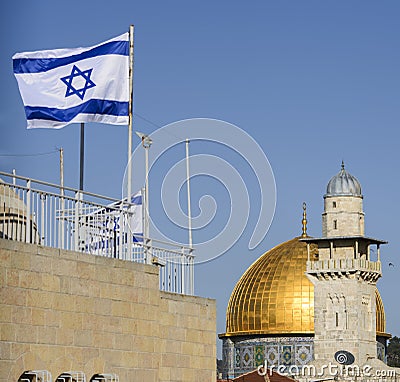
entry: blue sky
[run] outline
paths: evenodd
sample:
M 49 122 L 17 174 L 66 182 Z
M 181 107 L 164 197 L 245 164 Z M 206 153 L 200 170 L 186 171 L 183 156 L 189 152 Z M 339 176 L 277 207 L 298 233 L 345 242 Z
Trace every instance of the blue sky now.
M 50 152 L 61 145 L 65 150 L 65 184 L 77 188 L 79 180 L 79 125 L 72 125 L 60 130 L 27 130 L 22 103 L 12 71 L 11 56 L 17 52 L 93 45 L 127 31 L 130 24 L 135 24 L 135 130 L 151 133 L 161 126 L 179 120 L 198 117 L 221 119 L 239 126 L 255 139 L 268 157 L 276 178 L 277 200 L 275 217 L 267 236 L 257 248 L 251 251 L 247 247 L 255 217 L 237 243 L 229 252 L 216 260 L 196 267 L 196 294 L 218 299 L 218 332 L 224 332 L 225 310 L 231 291 L 240 276 L 254 260 L 268 249 L 301 233 L 302 201 L 308 202 L 309 235 L 320 236 L 324 192 L 329 179 L 338 172 L 343 158 L 349 172 L 358 178 L 363 188 L 367 235 L 390 241 L 382 250 L 383 276 L 378 285 L 386 308 L 387 331 L 400 336 L 400 310 L 397 293 L 400 265 L 397 255 L 399 251 L 398 218 L 400 214 L 398 169 L 400 164 L 399 143 L 399 124 L 400 3 L 396 1 L 219 1 L 190 2 L 186 1 L 78 1 L 58 2 L 46 1 L 2 2 L 0 6 L 2 45 L 0 57 L 1 94 L 0 121 L 2 136 L 0 143 L 0 171 L 11 171 L 14 167 L 19 174 L 52 182 L 58 182 L 58 153 L 34 157 L 4 155 Z M 120 198 L 122 180 L 127 158 L 126 127 L 89 124 L 86 129 L 85 190 Z M 194 205 L 206 188 L 203 182 L 193 183 Z M 193 145 L 193 153 L 214 148 Z M 155 198 L 157 190 L 153 189 L 150 195 Z M 154 220 L 160 211 L 152 211 Z M 396 267 L 387 267 L 391 261 Z

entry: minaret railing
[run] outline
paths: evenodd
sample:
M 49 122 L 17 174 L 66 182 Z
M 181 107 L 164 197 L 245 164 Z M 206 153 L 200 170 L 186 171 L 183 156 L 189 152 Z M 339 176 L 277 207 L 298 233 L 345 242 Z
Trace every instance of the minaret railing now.
M 364 258 L 359 258 L 355 259 L 351 258 L 343 258 L 341 259 L 331 259 L 323 260 L 307 261 L 307 271 L 338 271 L 342 272 L 347 271 L 362 271 L 381 272 L 381 261 L 371 261 Z

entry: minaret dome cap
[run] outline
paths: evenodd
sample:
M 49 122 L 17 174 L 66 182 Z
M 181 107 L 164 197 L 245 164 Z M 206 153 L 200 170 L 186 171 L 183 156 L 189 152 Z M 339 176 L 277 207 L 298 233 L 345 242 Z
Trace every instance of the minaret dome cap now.
M 326 196 L 357 196 L 362 197 L 360 182 L 356 178 L 346 171 L 344 166 L 344 162 L 342 160 L 342 165 L 341 169 L 339 173 L 332 177 L 327 186 Z

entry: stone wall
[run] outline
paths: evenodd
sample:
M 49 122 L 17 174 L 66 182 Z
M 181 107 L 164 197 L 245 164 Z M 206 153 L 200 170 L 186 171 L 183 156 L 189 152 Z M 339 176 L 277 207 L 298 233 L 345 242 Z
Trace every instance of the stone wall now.
M 88 382 L 93 373 L 116 373 L 121 381 L 216 381 L 216 305 L 214 300 L 159 292 L 158 269 L 154 266 L 19 243 L 0 239 L 0 382 L 16 381 L 25 370 L 49 370 L 55 380 L 62 372 L 76 370 L 84 372 Z
M 351 196 L 324 196 L 324 212 L 322 215 L 322 233 L 323 237 L 336 237 L 341 236 L 364 235 L 364 216 L 362 204 L 363 197 Z
M 376 309 L 375 284 L 364 282 L 354 276 L 350 278 L 335 279 L 333 276 L 331 280 L 309 277 L 314 285 L 314 326 L 315 330 L 314 347 L 315 360 L 328 362 L 336 352 L 343 350 L 351 352 L 355 358 L 355 364 L 362 365 L 372 358 L 377 358 L 376 331 Z

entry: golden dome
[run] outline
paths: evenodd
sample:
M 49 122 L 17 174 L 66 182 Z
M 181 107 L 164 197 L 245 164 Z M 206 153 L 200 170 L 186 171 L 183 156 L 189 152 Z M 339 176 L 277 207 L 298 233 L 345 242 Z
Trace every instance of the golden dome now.
M 386 324 L 384 307 L 383 302 L 379 293 L 378 289 L 377 288 L 375 292 L 376 298 L 376 332 L 377 336 L 391 337 L 391 335 L 386 333 Z
M 314 334 L 314 292 L 312 283 L 305 276 L 307 256 L 307 245 L 298 238 L 294 238 L 275 247 L 268 251 L 252 264 L 243 275 L 235 287 L 228 303 L 226 325 L 226 335 L 255 334 L 309 333 Z M 312 254 L 317 251 L 316 244 L 312 247 Z
M 305 275 L 307 256 L 307 244 L 295 238 L 275 247 L 268 251 L 254 262 L 242 276 L 236 285 L 232 293 L 228 304 L 226 316 L 226 333 L 220 336 L 254 335 L 314 334 L 314 286 Z M 377 321 L 377 331 L 380 335 L 385 333 L 385 315 L 382 301 L 377 289 L 376 291 Z M 317 246 L 313 243 L 310 247 L 310 255 L 312 259 L 318 252 Z

